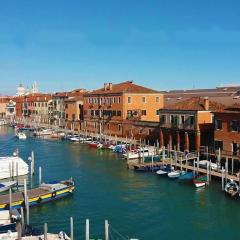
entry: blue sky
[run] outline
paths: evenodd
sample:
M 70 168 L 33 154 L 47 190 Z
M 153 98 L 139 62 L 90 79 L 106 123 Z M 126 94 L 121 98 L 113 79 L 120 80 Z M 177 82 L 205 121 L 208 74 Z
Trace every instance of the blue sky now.
M 30 0 L 0 1 L 0 81 L 1 85 L 0 92 L 4 94 L 14 93 L 17 85 L 21 82 L 29 87 L 33 81 L 37 81 L 41 91 L 49 92 L 81 88 L 94 89 L 102 86 L 104 82 L 120 82 L 126 80 L 133 80 L 137 83 L 160 90 L 216 87 L 221 84 L 240 83 L 240 0 L 123 0 L 119 1 L 109 0 L 90 0 L 86 1 L 48 0 L 34 1 Z

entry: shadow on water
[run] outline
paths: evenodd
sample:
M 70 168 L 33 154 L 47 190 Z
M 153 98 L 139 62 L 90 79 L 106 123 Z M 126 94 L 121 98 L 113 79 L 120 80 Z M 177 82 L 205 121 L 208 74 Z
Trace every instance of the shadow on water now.
M 73 196 L 58 201 L 33 208 L 30 212 L 30 220 L 33 226 L 39 229 L 43 229 L 43 224 L 47 221 L 50 231 L 58 232 L 62 229 L 69 233 L 69 217 L 74 217 L 74 232 L 77 239 L 84 238 L 84 223 L 86 218 L 90 219 L 91 234 L 95 235 L 103 234 L 104 220 L 108 219 L 113 226 L 126 236 L 131 236 L 141 239 L 204 239 L 238 239 L 238 226 L 240 221 L 239 202 L 228 198 L 220 191 L 221 187 L 219 183 L 213 181 L 209 187 L 198 190 L 190 183 L 182 183 L 170 180 L 166 177 L 161 177 L 151 173 L 139 173 L 126 169 L 126 163 L 121 157 L 110 152 L 91 149 L 86 146 L 63 141 L 53 141 L 33 138 L 29 138 L 25 141 L 20 141 L 15 138 L 11 129 L 7 128 L 0 128 L 0 155 L 9 155 L 18 147 L 22 158 L 27 159 L 33 149 L 34 150 L 36 163 L 34 181 L 36 185 L 38 181 L 38 167 L 42 166 L 43 181 L 58 180 L 74 177 L 76 190 Z

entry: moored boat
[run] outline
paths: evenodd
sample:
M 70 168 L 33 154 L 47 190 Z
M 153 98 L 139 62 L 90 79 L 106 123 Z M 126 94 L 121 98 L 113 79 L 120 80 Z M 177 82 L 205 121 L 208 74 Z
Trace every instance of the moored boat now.
M 91 141 L 93 142 L 88 143 L 88 146 L 92 148 L 97 148 L 100 143 L 96 141 Z
M 0 182 L 0 192 L 4 192 L 9 190 L 11 187 L 15 186 L 17 182 L 15 181 L 9 181 L 7 182 Z
M 179 176 L 179 180 L 191 180 L 197 175 L 193 173 L 195 172 L 186 172 L 180 175 L 182 176 Z
M 25 133 L 24 132 L 18 131 L 16 134 L 16 136 L 18 139 L 23 140 L 27 139 L 27 137 Z
M 184 175 L 185 171 L 176 170 L 178 171 L 173 171 L 168 173 L 168 177 L 174 179 L 179 178 L 183 173 Z
M 226 193 L 232 197 L 235 197 L 239 195 L 239 186 L 234 180 L 230 179 L 230 181 L 226 184 L 224 189 Z
M 6 125 L 7 123 L 8 122 L 4 119 L 0 119 L 0 126 Z
M 29 200 L 29 205 L 30 207 L 57 200 L 58 199 L 65 197 L 72 194 L 75 188 L 74 183 L 72 179 L 68 180 L 62 181 L 57 182 L 57 181 L 46 183 L 41 184 L 40 187 L 31 189 L 27 191 L 27 195 Z M 21 192 L 17 192 L 12 194 L 12 199 L 11 208 L 14 209 L 18 209 L 25 205 L 25 201 L 24 194 Z M 0 195 L 0 210 L 8 210 L 10 205 L 9 202 L 9 194 L 5 194 L 7 195 Z
M 2 234 L 10 232 L 16 232 L 16 228 L 17 222 L 19 222 L 21 220 L 21 216 L 17 210 L 2 210 L 4 211 L 0 211 L 0 233 Z
M 206 186 L 207 182 L 207 176 L 205 175 L 201 176 L 200 176 L 194 179 L 193 182 L 196 188 L 202 187 Z
M 170 165 L 166 165 L 168 166 L 164 166 L 160 168 L 161 169 L 157 171 L 156 174 L 161 175 L 165 175 L 169 173 L 173 170 L 174 170 L 173 166 L 172 169 Z
M 13 178 L 17 177 L 18 174 L 19 178 L 21 176 L 26 176 L 29 172 L 29 167 L 27 163 L 21 158 L 16 156 L 12 156 L 14 157 L 0 157 L 0 178 L 1 180 L 6 179 Z M 13 169 L 12 170 L 10 173 L 9 168 Z M 16 169 L 18 166 L 18 170 Z
M 49 136 L 53 134 L 53 130 L 51 129 L 38 129 L 40 130 L 35 130 L 33 134 L 35 136 Z

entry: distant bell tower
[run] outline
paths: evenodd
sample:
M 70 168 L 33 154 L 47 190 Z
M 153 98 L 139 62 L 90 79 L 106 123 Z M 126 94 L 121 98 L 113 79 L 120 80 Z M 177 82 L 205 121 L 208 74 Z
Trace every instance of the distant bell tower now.
M 32 94 L 37 93 L 38 93 L 38 90 L 36 81 L 35 81 L 32 86 L 31 93 L 34 93 Z

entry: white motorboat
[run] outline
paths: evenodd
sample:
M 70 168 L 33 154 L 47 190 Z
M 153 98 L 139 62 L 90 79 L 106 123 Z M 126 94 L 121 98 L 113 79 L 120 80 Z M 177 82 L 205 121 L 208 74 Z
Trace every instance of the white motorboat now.
M 34 135 L 37 136 L 48 136 L 53 134 L 55 132 L 51 129 L 39 129 L 41 130 L 34 131 Z
M 5 119 L 0 119 L 0 126 L 6 125 L 7 123 Z
M 124 158 L 127 159 L 127 158 L 131 160 L 132 159 L 136 159 L 144 157 L 142 156 L 146 157 L 150 157 L 155 155 L 155 151 L 154 147 L 144 147 L 146 148 L 142 148 L 132 151 L 123 154 Z
M 17 138 L 20 139 L 24 140 L 28 138 L 27 137 L 25 133 L 23 132 L 17 132 L 16 135 Z
M 211 170 L 217 171 L 218 170 L 220 171 L 221 170 L 221 166 L 220 165 L 216 163 L 211 163 L 213 162 L 209 163 L 211 162 L 207 160 L 203 160 L 199 161 L 199 167 L 207 169 L 209 166 L 210 164 Z M 196 163 L 195 163 L 196 165 L 198 164 Z
M 9 190 L 9 189 L 15 185 L 16 185 L 16 181 L 9 181 L 7 182 L 0 182 L 0 192 L 4 192 Z
M 185 171 L 181 171 L 177 170 L 178 171 L 173 171 L 169 173 L 168 172 L 168 177 L 171 178 L 179 178 L 181 175 L 185 173 Z
M 196 188 L 204 187 L 206 184 L 205 182 L 195 182 L 194 184 Z
M 0 157 L 0 179 L 8 179 L 12 177 L 16 177 L 18 173 L 18 177 L 27 175 L 29 172 L 29 167 L 27 163 L 25 163 L 23 159 L 19 157 L 15 156 L 11 157 Z M 18 166 L 18 170 L 16 169 Z M 11 168 L 11 172 L 10 170 Z

